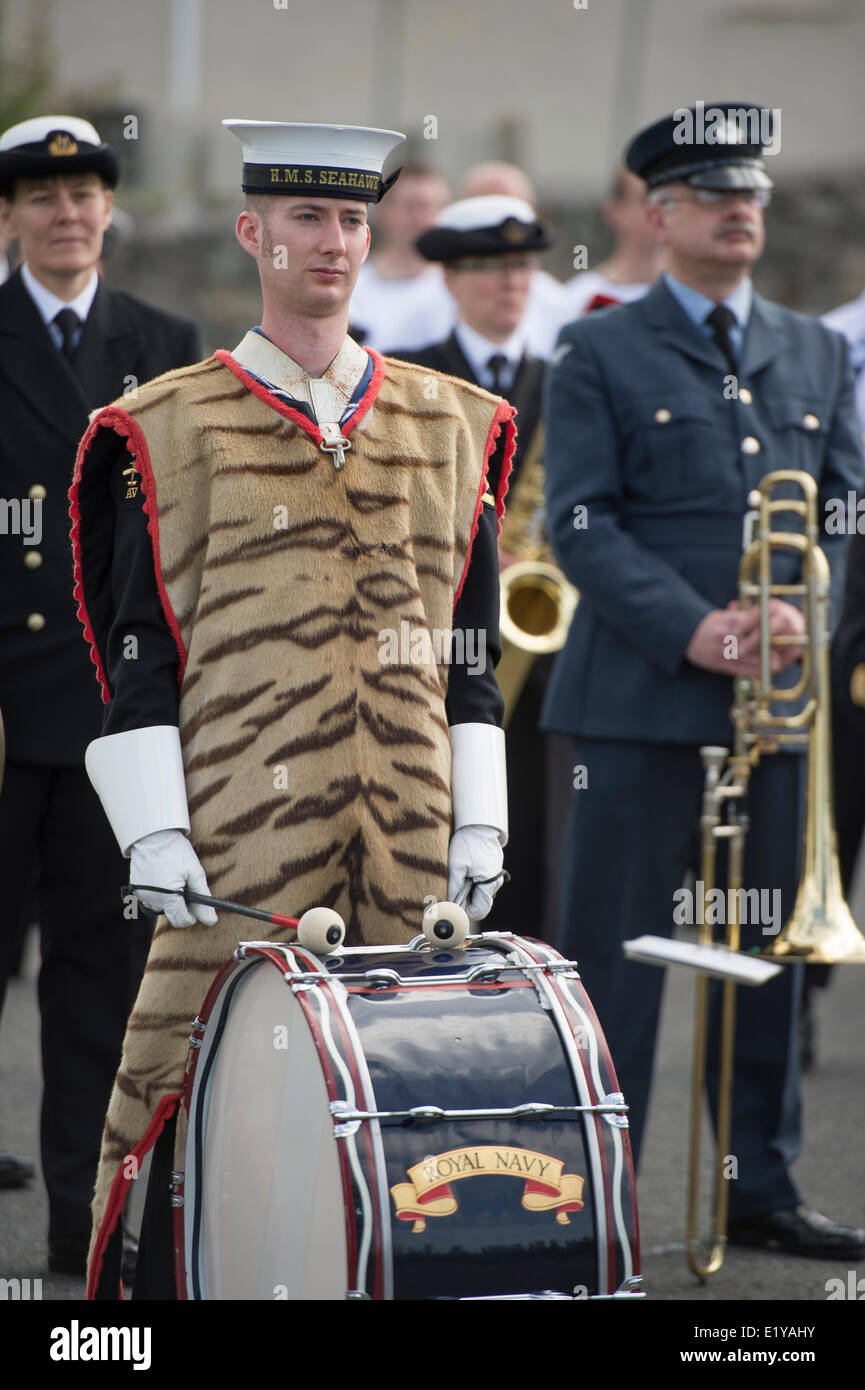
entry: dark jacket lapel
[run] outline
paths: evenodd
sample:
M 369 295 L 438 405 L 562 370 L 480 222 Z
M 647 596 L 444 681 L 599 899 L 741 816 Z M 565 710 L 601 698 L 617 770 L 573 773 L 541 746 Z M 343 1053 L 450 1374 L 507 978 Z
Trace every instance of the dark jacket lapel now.
M 74 367 L 90 409 L 107 404 L 124 389 L 123 377 L 135 377 L 142 351 L 141 336 L 123 300 L 101 281 L 99 285 L 74 358 Z
M 69 364 L 55 346 L 48 330 L 21 279 L 19 270 L 0 289 L 0 373 L 7 377 L 35 411 L 46 420 L 63 436 L 78 440 L 86 428 L 90 405 L 79 381 Z
M 785 338 L 782 317 L 776 306 L 755 295 L 745 334 L 741 370 L 742 377 L 749 377 L 770 363 L 785 347 Z
M 639 308 L 655 330 L 669 346 L 715 369 L 729 370 L 719 347 L 690 319 L 661 279 L 652 288 L 639 304 Z
M 539 360 L 524 354 L 520 361 L 511 389 L 504 394 L 517 411 L 516 425 L 518 430 L 518 440 L 517 451 L 522 457 L 539 422 L 541 411 L 544 370 L 544 364 Z
M 443 365 L 441 369 L 448 374 L 475 384 L 480 385 L 467 358 L 460 347 L 455 335 L 451 333 L 439 346 L 440 355 Z

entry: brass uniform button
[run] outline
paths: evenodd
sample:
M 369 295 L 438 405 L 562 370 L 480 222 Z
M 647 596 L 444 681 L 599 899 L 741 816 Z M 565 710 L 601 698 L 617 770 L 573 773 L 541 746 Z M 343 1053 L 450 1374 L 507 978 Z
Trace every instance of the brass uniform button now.
M 820 422 L 818 417 L 812 413 L 806 413 L 803 418 L 803 424 L 806 429 L 813 430 L 819 428 Z
M 46 489 L 42 484 L 36 483 L 29 488 L 27 496 L 32 500 L 43 500 L 47 494 Z
M 753 396 L 751 391 L 745 387 L 739 389 L 738 398 L 743 404 L 750 405 L 753 401 Z
M 859 707 L 865 707 L 865 663 L 859 663 L 854 669 L 851 677 L 850 688 L 850 694 L 852 702 Z
M 46 620 L 43 614 L 34 612 L 28 615 L 26 622 L 29 630 L 33 632 L 38 632 L 44 628 Z
M 655 413 L 654 418 L 657 423 L 666 423 L 670 421 L 672 417 L 672 414 L 670 410 L 666 408 L 659 408 Z
M 36 569 L 42 564 L 43 560 L 41 553 L 33 550 L 26 550 L 24 558 L 25 566 L 30 569 Z
M 761 446 L 759 440 L 752 436 L 746 436 L 741 443 L 741 451 L 748 455 L 755 455 L 761 451 Z

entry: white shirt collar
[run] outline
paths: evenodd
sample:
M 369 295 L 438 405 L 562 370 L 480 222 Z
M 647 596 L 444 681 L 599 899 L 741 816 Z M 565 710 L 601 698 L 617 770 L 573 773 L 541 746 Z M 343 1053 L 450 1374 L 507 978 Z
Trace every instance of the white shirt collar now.
M 84 289 L 71 301 L 62 300 L 38 281 L 25 262 L 21 265 L 21 277 L 45 324 L 49 325 L 63 308 L 72 308 L 83 324 L 88 316 L 99 285 L 99 275 L 94 268 L 90 279 Z
M 477 380 L 483 384 L 488 378 L 487 364 L 494 354 L 501 354 L 506 356 L 511 375 L 515 372 L 525 351 L 526 332 L 522 322 L 503 343 L 492 343 L 462 321 L 458 321 L 454 328 L 455 337 Z

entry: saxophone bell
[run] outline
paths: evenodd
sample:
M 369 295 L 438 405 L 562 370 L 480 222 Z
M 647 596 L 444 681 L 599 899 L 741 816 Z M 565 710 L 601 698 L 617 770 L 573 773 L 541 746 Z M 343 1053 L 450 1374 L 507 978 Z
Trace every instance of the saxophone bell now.
M 552 560 L 552 553 L 545 535 L 543 477 L 543 427 L 538 425 L 519 474 L 501 534 L 501 549 L 518 558 L 501 573 L 500 631 L 502 640 L 502 657 L 496 669 L 496 678 L 505 701 L 504 727 L 508 725 L 536 657 L 554 653 L 564 645 L 579 595 Z

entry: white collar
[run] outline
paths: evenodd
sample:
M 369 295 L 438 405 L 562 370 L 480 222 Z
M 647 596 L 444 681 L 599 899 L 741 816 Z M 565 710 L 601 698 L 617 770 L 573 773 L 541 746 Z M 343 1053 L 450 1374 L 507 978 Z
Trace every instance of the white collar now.
M 231 354 L 240 365 L 270 385 L 298 400 L 312 405 L 319 424 L 339 421 L 350 403 L 369 362 L 367 352 L 353 339 L 347 335 L 337 354 L 321 378 L 316 379 L 261 332 L 250 330 Z
M 515 371 L 525 351 L 526 333 L 522 322 L 503 343 L 493 343 L 463 322 L 459 320 L 454 328 L 454 335 L 477 380 L 485 380 L 488 370 L 487 364 L 493 355 L 500 354 L 506 357 L 509 367 Z
M 38 281 L 25 262 L 21 267 L 21 278 L 30 296 L 34 302 L 45 324 L 50 324 L 61 310 L 67 308 L 72 309 L 83 323 L 87 319 L 99 285 L 99 276 L 95 268 L 85 288 L 71 301 L 62 300 Z

